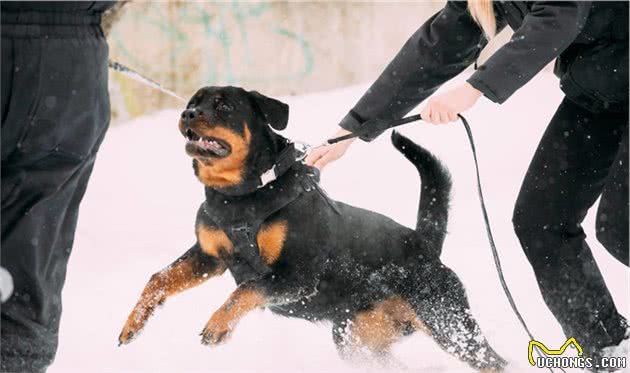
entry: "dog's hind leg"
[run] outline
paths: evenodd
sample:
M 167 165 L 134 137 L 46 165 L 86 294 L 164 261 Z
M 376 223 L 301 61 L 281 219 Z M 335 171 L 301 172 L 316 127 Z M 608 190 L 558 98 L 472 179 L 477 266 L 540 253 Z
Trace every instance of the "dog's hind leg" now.
M 426 330 L 426 328 L 418 318 L 412 306 L 400 296 L 392 296 L 376 304 L 370 308 L 359 312 L 351 318 L 335 323 L 333 329 L 333 337 L 340 355 L 345 359 L 354 359 L 369 352 L 379 362 L 386 365 L 402 365 L 391 356 L 390 347 L 404 336 L 412 333 L 417 330 Z
M 360 340 L 358 336 L 352 333 L 351 326 L 353 320 L 346 320 L 334 323 L 332 332 L 334 341 L 339 355 L 343 360 L 354 364 L 377 363 L 384 366 L 398 368 L 403 371 L 406 367 L 399 361 L 394 358 L 390 352 L 390 343 L 383 343 L 367 344 L 368 341 Z M 381 331 L 374 330 L 375 334 L 377 333 L 386 334 Z
M 136 305 L 128 317 L 125 325 L 119 337 L 119 344 L 127 344 L 140 332 L 156 307 L 162 304 L 169 297 L 200 284 L 208 279 L 224 272 L 226 268 L 222 260 L 202 252 L 200 246 L 196 244 L 182 256 L 162 270 L 152 275 Z
M 454 273 L 442 264 L 439 269 L 433 272 L 430 278 L 419 282 L 415 297 L 411 301 L 419 317 L 429 330 L 431 335 L 438 344 L 446 351 L 477 370 L 485 372 L 501 372 L 507 363 L 491 347 L 483 335 L 479 326 L 470 311 L 463 285 Z

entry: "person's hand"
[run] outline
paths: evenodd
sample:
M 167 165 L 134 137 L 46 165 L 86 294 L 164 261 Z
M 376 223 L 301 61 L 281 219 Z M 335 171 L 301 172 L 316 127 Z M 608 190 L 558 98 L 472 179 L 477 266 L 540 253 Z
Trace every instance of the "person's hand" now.
M 338 159 L 345 154 L 346 151 L 356 138 L 351 138 L 334 144 L 317 147 L 312 150 L 305 160 L 306 164 L 316 167 L 321 171 L 329 163 Z M 341 129 L 331 137 L 333 138 L 339 137 L 351 133 L 345 129 Z
M 443 124 L 459 120 L 457 115 L 471 108 L 483 94 L 467 82 L 447 92 L 433 96 L 421 112 L 421 116 L 423 121 L 434 124 Z

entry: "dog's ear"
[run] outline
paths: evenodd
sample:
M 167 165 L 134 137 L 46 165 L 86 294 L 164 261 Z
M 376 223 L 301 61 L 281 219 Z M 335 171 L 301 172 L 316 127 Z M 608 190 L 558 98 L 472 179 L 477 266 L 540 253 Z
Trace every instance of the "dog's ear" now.
M 255 105 L 263 116 L 268 124 L 273 128 L 277 130 L 282 130 L 287 127 L 289 114 L 289 106 L 281 101 L 265 96 L 256 91 L 251 91 L 250 94 L 253 99 Z

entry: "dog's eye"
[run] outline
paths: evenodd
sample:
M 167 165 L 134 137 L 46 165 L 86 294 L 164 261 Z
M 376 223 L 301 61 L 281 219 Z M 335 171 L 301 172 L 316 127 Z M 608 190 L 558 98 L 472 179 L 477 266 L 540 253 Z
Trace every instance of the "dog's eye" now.
M 216 108 L 216 110 L 228 112 L 233 110 L 233 108 L 231 105 L 220 100 L 215 100 Z

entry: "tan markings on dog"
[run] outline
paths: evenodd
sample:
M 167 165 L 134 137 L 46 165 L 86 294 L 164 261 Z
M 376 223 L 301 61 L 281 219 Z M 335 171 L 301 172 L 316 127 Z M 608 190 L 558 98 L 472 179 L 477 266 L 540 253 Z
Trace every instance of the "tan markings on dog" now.
M 206 344 L 217 344 L 226 341 L 234 328 L 240 319 L 250 312 L 265 305 L 267 301 L 266 296 L 261 291 L 256 289 L 238 287 L 230 296 L 227 300 L 212 316 L 206 325 L 202 333 L 202 342 Z
M 198 166 L 198 179 L 205 185 L 211 187 L 225 187 L 237 185 L 242 182 L 246 159 L 249 153 L 249 149 L 251 138 L 251 134 L 247 123 L 244 123 L 244 135 L 242 136 L 231 130 L 223 127 L 214 127 L 210 129 L 202 129 L 201 134 L 205 137 L 214 137 L 230 143 L 231 151 L 230 155 L 225 158 L 213 160 L 206 163 L 201 159 L 197 158 Z
M 220 257 L 223 254 L 231 254 L 233 250 L 233 245 L 227 235 L 222 230 L 199 225 L 197 228 L 197 237 L 202 250 L 205 254 L 216 257 Z
M 119 337 L 119 343 L 122 344 L 130 342 L 132 338 L 140 332 L 148 319 L 152 314 L 156 307 L 164 302 L 170 297 L 185 290 L 196 286 L 204 282 L 211 277 L 222 274 L 226 268 L 222 262 L 214 272 L 206 274 L 196 272 L 194 268 L 194 258 L 189 257 L 175 262 L 159 272 L 155 273 L 145 287 L 139 300 L 130 314 L 122 331 Z
M 406 327 L 410 327 L 414 330 L 419 330 L 428 331 L 425 325 L 418 319 L 416 314 L 410 304 L 399 296 L 394 296 L 383 301 L 375 306 L 371 309 L 357 314 L 351 326 L 351 338 L 352 344 L 356 347 L 366 347 L 372 351 L 381 353 L 389 350 L 390 346 L 403 336 Z
M 287 221 L 279 221 L 263 225 L 259 232 L 257 234 L 257 242 L 260 254 L 266 264 L 270 265 L 278 259 L 283 248 L 287 233 Z

